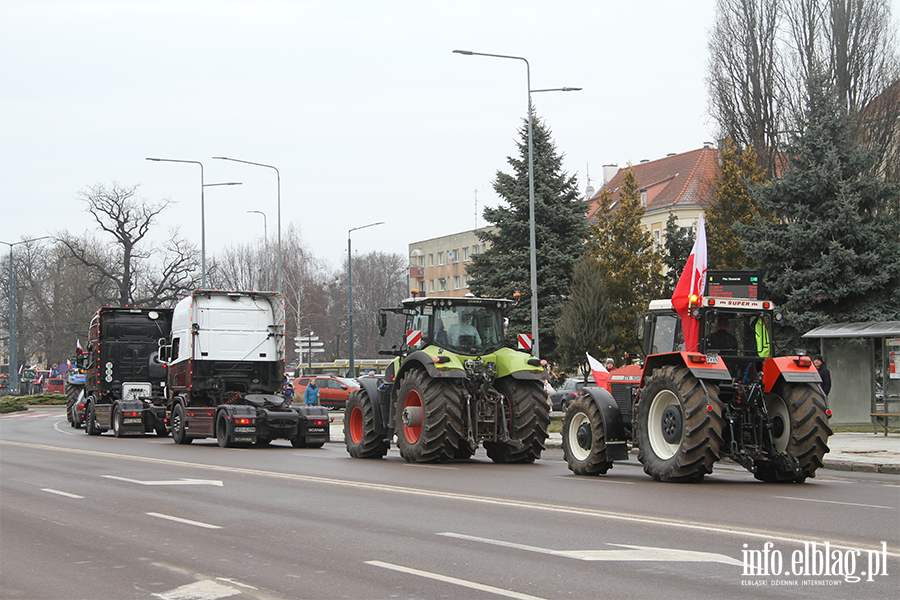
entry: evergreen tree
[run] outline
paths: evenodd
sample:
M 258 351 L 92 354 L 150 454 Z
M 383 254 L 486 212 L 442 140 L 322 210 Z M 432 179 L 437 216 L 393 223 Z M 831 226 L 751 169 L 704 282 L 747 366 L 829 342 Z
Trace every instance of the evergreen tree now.
M 606 284 L 603 271 L 596 259 L 585 255 L 575 266 L 570 292 L 569 301 L 564 305 L 561 318 L 556 327 L 557 345 L 560 367 L 568 372 L 581 371 L 585 377 L 589 373 L 585 353 L 589 352 L 596 357 L 600 356 L 600 351 L 613 345 L 615 336 L 608 322 L 612 307 L 606 291 Z
M 748 256 L 760 265 L 762 279 L 769 297 L 784 309 L 785 321 L 794 342 L 806 331 L 828 323 L 900 320 L 900 188 L 865 174 L 876 156 L 852 141 L 852 126 L 844 109 L 829 90 L 825 78 L 818 76 L 810 80 L 803 127 L 794 137 L 790 151 L 790 166 L 782 178 L 750 190 L 761 209 L 772 213 L 773 221 L 757 218 L 752 226 L 738 226 Z
M 636 316 L 647 309 L 649 300 L 660 295 L 662 288 L 662 257 L 654 249 L 651 235 L 641 227 L 641 218 L 646 211 L 640 204 L 640 191 L 633 170 L 629 169 L 624 175 L 618 204 L 610 214 L 600 214 L 597 222 L 591 225 L 591 236 L 588 241 L 588 254 L 596 258 L 602 268 L 612 306 L 609 324 L 615 335 L 612 344 L 602 349 L 606 355 L 623 356 L 626 351 L 639 351 L 640 347 L 633 334 Z M 605 188 L 601 193 L 601 206 L 609 207 L 611 194 Z
M 664 235 L 664 250 L 663 263 L 666 269 L 664 281 L 663 297 L 671 297 L 693 247 L 693 236 L 691 227 L 682 227 L 677 224 L 677 218 L 674 212 L 670 212 L 668 217 Z
M 585 215 L 586 207 L 580 196 L 576 179 L 562 171 L 562 156 L 558 154 L 549 128 L 533 114 L 533 141 L 537 291 L 541 358 L 554 359 L 556 345 L 555 325 L 561 317 L 563 298 L 567 293 L 575 263 L 584 253 L 584 240 L 588 232 Z M 484 219 L 497 227 L 497 231 L 479 233 L 480 240 L 492 244 L 488 250 L 475 256 L 467 271 L 471 277 L 470 288 L 478 296 L 511 298 L 516 293 L 521 294 L 519 303 L 510 310 L 508 335 L 512 338 L 519 333 L 531 333 L 528 150 L 527 119 L 524 119 L 517 144 L 520 156 L 506 159 L 513 169 L 512 175 L 498 171 L 493 187 L 503 202 L 496 208 L 486 207 L 483 213 Z
M 764 172 L 757 164 L 755 151 L 751 145 L 739 152 L 732 140 L 728 139 L 722 153 L 720 170 L 715 180 L 716 187 L 714 199 L 705 211 L 708 252 L 708 262 L 711 269 L 734 269 L 755 268 L 755 264 L 745 255 L 734 227 L 736 223 L 750 224 L 762 215 L 748 192 L 750 187 L 765 182 Z

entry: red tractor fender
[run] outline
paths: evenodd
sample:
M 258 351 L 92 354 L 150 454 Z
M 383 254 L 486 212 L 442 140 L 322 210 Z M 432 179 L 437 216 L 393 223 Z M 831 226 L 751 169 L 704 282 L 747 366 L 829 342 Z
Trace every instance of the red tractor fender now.
M 820 383 L 822 379 L 809 356 L 788 356 L 765 359 L 763 369 L 763 388 L 765 393 L 770 393 L 779 381 L 791 382 Z
M 722 358 L 713 354 L 709 355 L 695 352 L 681 351 L 671 353 L 651 355 L 646 358 L 640 387 L 643 387 L 647 375 L 651 374 L 653 370 L 668 365 L 675 365 L 686 366 L 697 379 L 723 381 L 731 381 L 731 376 Z

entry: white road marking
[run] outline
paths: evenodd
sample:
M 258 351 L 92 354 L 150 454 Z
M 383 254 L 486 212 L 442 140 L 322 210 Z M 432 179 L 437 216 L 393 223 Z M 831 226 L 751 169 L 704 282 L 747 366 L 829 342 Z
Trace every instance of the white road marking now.
M 181 586 L 167 592 L 161 593 L 155 593 L 151 595 L 164 600 L 215 600 L 240 594 L 240 591 L 232 587 L 221 584 L 211 580 L 202 580 L 197 582 Z
M 144 481 L 108 475 L 104 475 L 101 477 L 148 486 L 194 485 L 209 485 L 223 487 L 223 482 L 220 480 L 210 480 L 183 478 L 175 480 Z
M 42 488 L 41 490 L 46 492 L 55 494 L 71 498 L 78 499 L 82 499 L 85 497 L 78 495 L 48 488 Z
M 154 512 L 148 512 L 147 515 L 156 517 L 194 526 L 210 529 L 222 529 L 222 527 L 197 521 L 186 519 Z
M 422 577 L 481 591 L 521 600 L 543 600 L 539 597 L 533 596 L 526 594 L 460 579 L 420 570 L 378 561 L 366 561 L 366 563 L 375 566 Z
M 444 532 L 437 535 L 470 541 L 569 558 L 587 561 L 649 561 L 672 562 L 712 562 L 735 566 L 743 566 L 743 562 L 723 554 L 673 549 L 617 544 L 606 544 L 622 548 L 626 550 L 555 550 L 527 545 L 448 532 Z
M 53 428 L 58 432 L 67 435 L 76 435 L 76 432 L 65 431 L 59 428 L 60 423 L 64 423 L 69 424 L 68 421 L 60 421 L 56 423 L 55 422 Z
M 162 465 L 199 469 L 243 475 L 252 475 L 359 489 L 368 492 L 383 492 L 452 500 L 482 505 L 496 506 L 505 510 L 512 508 L 542 512 L 574 515 L 579 517 L 602 519 L 645 525 L 652 525 L 739 537 L 800 544 L 811 541 L 807 538 L 791 537 L 782 533 L 757 528 L 753 529 L 709 522 L 700 522 L 602 510 L 575 506 L 514 500 L 507 498 L 437 491 L 384 484 L 330 478 L 229 466 L 224 466 L 167 459 L 120 454 L 7 440 L 0 440 L 0 444 L 42 450 L 150 463 L 157 466 Z M 830 540 L 832 548 L 844 550 L 858 550 L 858 545 L 837 540 Z M 890 550 L 886 555 L 900 559 L 900 551 Z
M 459 470 L 459 467 L 443 466 L 427 464 L 406 463 L 402 463 L 404 467 L 432 469 Z
M 886 506 L 874 505 L 855 503 L 836 501 L 823 500 L 817 499 L 777 496 L 775 498 L 801 501 L 825 503 L 832 504 L 853 506 L 874 508 L 895 510 L 895 508 Z

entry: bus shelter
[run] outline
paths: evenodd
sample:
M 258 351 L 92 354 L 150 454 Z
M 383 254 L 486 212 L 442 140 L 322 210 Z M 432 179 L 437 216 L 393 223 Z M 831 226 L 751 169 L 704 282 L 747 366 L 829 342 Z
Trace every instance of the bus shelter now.
M 831 374 L 832 387 L 828 396 L 829 406 L 833 413 L 830 422 L 837 425 L 870 424 L 875 420 L 869 415 L 876 412 L 891 413 L 900 413 L 900 321 L 826 324 L 808 332 L 802 337 L 819 341 L 820 351 Z

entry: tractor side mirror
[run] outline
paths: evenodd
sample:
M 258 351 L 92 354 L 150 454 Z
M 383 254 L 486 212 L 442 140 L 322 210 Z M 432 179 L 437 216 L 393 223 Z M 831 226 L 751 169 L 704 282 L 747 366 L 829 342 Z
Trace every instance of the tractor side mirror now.
M 387 318 L 385 313 L 380 312 L 376 314 L 376 323 L 378 331 L 379 336 L 384 336 L 386 331 L 387 325 Z

